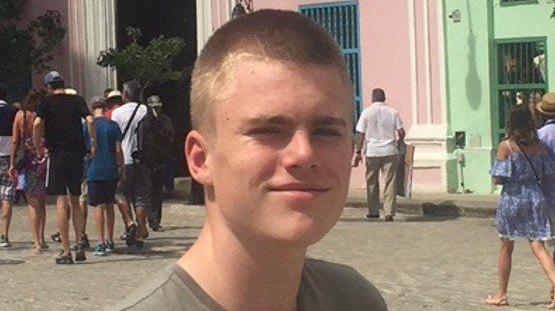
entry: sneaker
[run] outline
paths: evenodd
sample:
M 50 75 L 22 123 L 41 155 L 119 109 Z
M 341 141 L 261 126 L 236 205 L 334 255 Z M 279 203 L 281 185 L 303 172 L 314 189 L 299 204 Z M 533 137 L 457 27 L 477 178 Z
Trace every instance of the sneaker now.
M 394 217 L 391 215 L 387 215 L 389 216 L 385 216 L 385 222 L 392 222 L 394 221 Z
M 85 233 L 81 239 L 81 243 L 84 249 L 88 249 L 90 247 L 90 243 L 87 235 Z
M 133 251 L 139 251 L 143 249 L 144 247 L 144 241 L 140 240 L 136 240 L 129 248 Z
M 11 245 L 7 236 L 3 235 L 1 235 L 0 238 L 0 247 L 5 248 L 7 248 L 11 246 Z
M 77 246 L 77 248 L 75 256 L 75 261 L 85 261 L 86 259 L 85 250 L 82 244 L 80 243 L 78 243 Z
M 369 219 L 375 218 L 376 219 L 380 217 L 379 214 L 373 215 L 375 214 L 368 214 L 365 216 Z
M 125 238 L 126 244 L 129 248 L 130 247 L 133 245 L 136 240 L 137 228 L 136 224 L 132 223 L 128 228 L 126 234 L 126 240 Z
M 113 242 L 110 242 L 106 240 L 105 245 L 106 254 L 107 253 L 113 253 L 115 249 L 115 246 Z
M 106 247 L 102 244 L 98 244 L 95 248 L 93 252 L 93 255 L 96 256 L 106 256 L 107 252 L 106 251 Z
M 53 242 L 61 243 L 61 237 L 59 232 L 57 232 L 51 235 L 51 240 L 52 238 Z
M 74 261 L 73 261 L 71 252 L 65 255 L 63 254 L 63 250 L 55 260 L 56 264 L 74 264 Z
M 154 225 L 153 223 L 150 227 L 154 232 L 158 232 L 162 231 L 162 228 L 160 224 L 156 223 Z

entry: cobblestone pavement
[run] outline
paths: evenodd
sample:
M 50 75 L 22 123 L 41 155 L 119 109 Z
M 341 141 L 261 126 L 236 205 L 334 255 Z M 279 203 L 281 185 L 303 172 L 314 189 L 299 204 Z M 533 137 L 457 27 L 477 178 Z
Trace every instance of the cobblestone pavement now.
M 393 223 L 363 220 L 365 209 L 346 208 L 341 220 L 327 237 L 309 250 L 310 256 L 353 266 L 376 285 L 383 293 L 391 310 L 488 310 L 481 301 L 489 293 L 493 293 L 497 285 L 496 269 L 497 243 L 496 232 L 491 219 L 456 218 L 448 219 L 429 218 L 423 219 L 405 217 Z M 0 249 L 0 310 L 98 310 L 119 300 L 139 284 L 146 281 L 161 268 L 174 262 L 195 239 L 202 223 L 203 207 L 185 206 L 176 202 L 165 203 L 163 232 L 151 234 L 146 252 L 138 254 L 126 254 L 123 242 L 118 243 L 119 253 L 103 258 L 96 258 L 89 253 L 86 263 L 69 266 L 56 266 L 53 262 L 58 247 L 51 242 L 49 251 L 39 256 L 31 255 L 30 235 L 27 229 L 26 209 L 19 207 L 15 208 L 11 237 L 13 249 Z M 525 241 L 518 241 L 515 251 L 514 266 L 509 295 L 511 306 L 503 310 L 544 310 L 548 301 L 548 283 Z M 53 206 L 48 206 L 47 233 L 55 231 Z M 89 221 L 89 236 L 94 237 L 94 229 Z M 121 233 L 121 220 L 117 220 L 117 233 Z

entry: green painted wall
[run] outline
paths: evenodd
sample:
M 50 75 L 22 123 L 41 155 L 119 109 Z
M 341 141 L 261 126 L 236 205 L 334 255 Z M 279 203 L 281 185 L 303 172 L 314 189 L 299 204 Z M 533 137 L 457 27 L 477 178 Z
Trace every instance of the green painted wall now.
M 500 0 L 494 0 L 494 12 L 495 16 L 494 33 L 495 39 L 506 39 L 524 37 L 547 37 L 547 41 L 548 83 L 548 87 L 550 91 L 555 91 L 555 70 L 551 64 L 555 64 L 555 29 L 555 19 L 551 19 L 550 16 L 553 10 L 553 4 L 543 0 L 538 0 L 538 3 L 524 4 L 520 5 L 500 6 Z
M 445 11 L 446 78 L 450 127 L 450 136 L 456 131 L 466 131 L 466 147 L 462 152 L 465 162 L 463 169 L 465 187 L 475 193 L 490 193 L 494 191 L 488 171 L 496 152 L 496 142 L 492 135 L 497 126 L 497 112 L 496 96 L 493 92 L 496 83 L 494 70 L 495 52 L 494 40 L 530 37 L 547 37 L 547 53 L 548 87 L 550 91 L 555 91 L 555 68 L 550 65 L 555 63 L 555 19 L 549 19 L 554 5 L 542 0 L 532 3 L 516 5 L 501 5 L 499 0 L 443 0 Z M 461 22 L 455 24 L 447 16 L 457 9 L 461 12 Z M 448 174 L 461 178 L 456 169 L 451 169 Z
M 444 0 L 445 15 L 446 75 L 450 135 L 454 135 L 454 131 L 466 131 L 466 146 L 462 153 L 464 157 L 463 171 L 465 188 L 475 193 L 490 193 L 493 189 L 488 172 L 492 158 L 492 136 L 490 80 L 490 47 L 493 30 L 493 22 L 491 0 Z M 455 23 L 446 16 L 457 10 L 461 12 L 461 22 Z M 456 169 L 451 169 L 449 174 L 459 177 Z

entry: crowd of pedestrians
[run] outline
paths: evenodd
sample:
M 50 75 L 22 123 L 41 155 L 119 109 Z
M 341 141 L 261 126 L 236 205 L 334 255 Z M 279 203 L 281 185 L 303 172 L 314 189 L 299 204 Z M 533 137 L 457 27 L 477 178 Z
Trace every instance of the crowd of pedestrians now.
M 131 250 L 141 250 L 149 234 L 147 226 L 156 231 L 161 230 L 163 176 L 171 162 L 173 135 L 173 127 L 170 119 L 161 113 L 162 103 L 159 96 L 153 94 L 143 105 L 141 84 L 134 80 L 124 83 L 122 91 L 107 88 L 101 96 L 94 96 L 88 102 L 74 90 L 66 87 L 64 79 L 57 71 L 50 71 L 44 78 L 45 91 L 31 90 L 17 108 L 6 101 L 7 93 L 0 89 L 0 192 L 2 203 L 2 232 L 0 238 L 0 247 L 10 247 L 9 230 L 16 190 L 23 190 L 28 208 L 30 229 L 33 240 L 33 253 L 39 254 L 48 248 L 45 236 L 45 199 L 47 195 L 55 197 L 57 232 L 51 235 L 52 240 L 61 243 L 62 250 L 55 260 L 56 264 L 68 264 L 86 260 L 86 250 L 91 247 L 86 231 L 89 205 L 93 207 L 93 214 L 98 242 L 93 251 L 95 256 L 104 256 L 114 251 L 115 246 L 114 235 L 115 219 L 114 204 L 118 206 L 126 231 L 121 237 Z M 75 246 L 70 248 L 70 218 L 75 234 Z M 156 153 L 167 154 L 153 162 L 148 160 Z

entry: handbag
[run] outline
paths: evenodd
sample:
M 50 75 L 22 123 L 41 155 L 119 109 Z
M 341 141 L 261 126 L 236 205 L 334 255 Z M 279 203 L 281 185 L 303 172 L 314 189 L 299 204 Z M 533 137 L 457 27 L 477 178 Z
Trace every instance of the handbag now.
M 519 143 L 515 141 L 516 144 L 521 151 L 523 153 L 531 167 L 535 177 L 536 177 L 536 181 L 538 185 L 541 189 L 543 183 L 541 177 L 540 179 L 536 171 L 532 162 L 527 154 L 524 150 L 520 145 Z
M 23 167 L 23 163 L 25 154 L 25 139 L 26 117 L 26 112 L 24 109 L 23 114 L 23 129 L 20 133 L 19 138 L 19 142 L 14 158 L 14 167 L 19 170 Z

